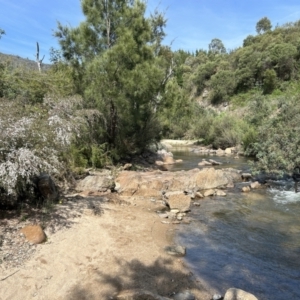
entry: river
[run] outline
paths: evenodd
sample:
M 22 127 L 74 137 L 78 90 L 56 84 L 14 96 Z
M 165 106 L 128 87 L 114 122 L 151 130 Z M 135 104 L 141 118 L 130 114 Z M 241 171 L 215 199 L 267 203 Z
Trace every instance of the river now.
M 273 183 L 271 188 L 252 191 L 248 193 L 241 193 L 239 184 L 235 189 L 227 192 L 227 197 L 215 197 L 201 200 L 201 207 L 193 207 L 189 215 L 193 222 L 189 225 L 182 225 L 178 231 L 177 237 L 178 243 L 185 245 L 187 249 L 186 261 L 195 276 L 214 293 L 224 294 L 228 288 L 234 287 L 242 289 L 251 293 L 261 300 L 267 300 L 300 299 L 300 193 L 294 194 L 293 181 L 279 181 Z M 200 160 L 208 157 L 186 151 L 172 151 L 175 159 L 183 159 L 183 163 L 174 165 L 171 171 L 191 169 L 195 168 Z M 209 157 L 224 163 L 219 167 L 232 167 L 245 171 L 249 169 L 247 159 L 243 158 L 223 157 Z

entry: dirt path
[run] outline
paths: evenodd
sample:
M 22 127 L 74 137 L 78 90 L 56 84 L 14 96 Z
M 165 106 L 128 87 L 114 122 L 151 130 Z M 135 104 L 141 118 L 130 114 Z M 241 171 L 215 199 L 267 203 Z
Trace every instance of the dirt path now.
M 163 248 L 172 242 L 172 234 L 177 225 L 162 224 L 160 219 L 154 212 L 157 208 L 157 204 L 147 201 L 136 200 L 130 204 L 106 202 L 100 205 L 101 209 L 96 212 L 91 209 L 83 209 L 81 217 L 72 219 L 72 227 L 62 229 L 52 234 L 46 231 L 49 240 L 44 244 L 38 245 L 34 254 L 22 267 L 4 270 L 0 276 L 0 300 L 50 299 L 91 300 L 97 299 L 104 300 L 113 299 L 119 292 L 130 289 L 141 288 L 169 298 L 172 294 L 188 289 L 199 299 L 210 299 L 212 295 L 204 290 L 184 266 L 182 259 L 170 256 L 164 252 Z

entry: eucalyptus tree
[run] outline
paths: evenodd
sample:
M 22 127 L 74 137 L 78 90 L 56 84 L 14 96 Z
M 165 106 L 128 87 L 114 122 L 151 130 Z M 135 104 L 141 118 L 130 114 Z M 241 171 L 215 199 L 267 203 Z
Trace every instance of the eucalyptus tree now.
M 220 39 L 216 38 L 212 39 L 212 40 L 209 45 L 209 52 L 213 53 L 214 54 L 222 54 L 226 53 L 226 49 L 223 43 Z
M 166 23 L 163 15 L 156 11 L 149 17 L 145 17 L 146 6 L 145 2 L 137 0 L 82 0 L 82 8 L 85 19 L 78 27 L 72 28 L 58 24 L 58 29 L 55 33 L 61 47 L 62 54 L 67 63 L 73 67 L 73 74 L 78 84 L 78 92 L 84 96 L 87 106 L 98 108 L 102 115 L 102 124 L 98 133 L 99 143 L 107 142 L 111 148 L 123 152 L 132 152 L 142 150 L 147 144 L 158 136 L 159 126 L 155 119 L 157 112 L 162 104 L 164 87 L 172 73 L 172 54 L 169 48 L 161 44 L 165 35 L 164 30 Z
M 256 25 L 256 32 L 259 34 L 266 32 L 271 30 L 272 26 L 271 21 L 266 17 L 264 17 L 258 21 Z

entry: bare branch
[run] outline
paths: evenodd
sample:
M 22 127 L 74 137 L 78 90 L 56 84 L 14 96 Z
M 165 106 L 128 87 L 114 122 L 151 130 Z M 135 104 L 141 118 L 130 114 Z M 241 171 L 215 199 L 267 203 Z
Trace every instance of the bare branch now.
M 41 60 L 39 58 L 39 44 L 37 41 L 36 45 L 37 43 L 37 46 L 36 60 L 38 67 L 40 73 L 41 71 L 41 69 L 43 58 L 44 60 L 45 54 Z

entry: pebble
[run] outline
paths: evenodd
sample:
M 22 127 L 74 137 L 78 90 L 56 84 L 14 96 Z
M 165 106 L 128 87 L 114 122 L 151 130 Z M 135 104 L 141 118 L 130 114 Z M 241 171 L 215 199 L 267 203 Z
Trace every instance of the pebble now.
M 166 224 L 170 224 L 170 222 L 168 221 L 161 221 L 161 223 Z
M 195 296 L 190 292 L 188 291 L 184 291 L 186 292 L 179 293 L 175 295 L 173 299 L 176 300 L 195 300 Z
M 158 216 L 161 218 L 168 218 L 168 214 L 166 213 L 158 213 Z
M 169 254 L 175 256 L 180 256 L 178 257 L 185 256 L 186 252 L 186 248 L 182 246 L 178 245 L 172 245 L 174 246 L 169 246 L 165 247 L 165 251 Z

